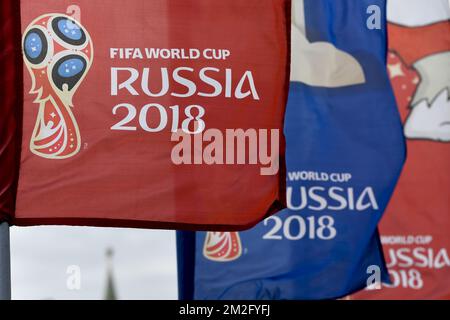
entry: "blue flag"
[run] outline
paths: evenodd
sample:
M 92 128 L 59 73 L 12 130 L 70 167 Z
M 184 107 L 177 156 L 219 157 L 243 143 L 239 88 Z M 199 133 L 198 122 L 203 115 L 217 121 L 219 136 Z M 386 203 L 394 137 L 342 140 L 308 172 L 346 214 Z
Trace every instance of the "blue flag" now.
M 268 218 L 250 230 L 238 233 L 218 232 L 178 233 L 180 272 L 180 297 L 199 299 L 324 299 L 341 297 L 379 281 L 389 281 L 377 230 L 377 225 L 390 199 L 405 159 L 405 148 L 400 119 L 386 69 L 387 43 L 385 0 L 294 0 L 292 15 L 292 62 L 290 91 L 285 119 L 286 155 L 286 191 L 288 208 Z

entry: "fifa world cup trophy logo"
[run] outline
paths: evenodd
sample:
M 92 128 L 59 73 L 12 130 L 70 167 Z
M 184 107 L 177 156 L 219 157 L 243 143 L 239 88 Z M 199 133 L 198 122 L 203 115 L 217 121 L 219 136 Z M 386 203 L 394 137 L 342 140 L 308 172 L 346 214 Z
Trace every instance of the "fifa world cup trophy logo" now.
M 203 253 L 204 257 L 210 260 L 218 262 L 229 262 L 237 259 L 241 256 L 242 252 L 242 246 L 240 238 L 239 233 L 235 232 L 208 232 L 206 236 L 203 249 Z
M 71 17 L 61 14 L 45 14 L 34 20 L 24 31 L 22 43 L 25 63 L 30 73 L 32 80 L 32 88 L 29 92 L 37 95 L 34 103 L 40 103 L 36 121 L 30 142 L 30 151 L 39 156 L 48 159 L 64 159 L 73 156 L 80 150 L 81 142 L 80 132 L 72 110 L 74 109 L 73 100 L 74 95 L 89 70 L 93 60 L 93 48 L 92 41 L 86 29 Z

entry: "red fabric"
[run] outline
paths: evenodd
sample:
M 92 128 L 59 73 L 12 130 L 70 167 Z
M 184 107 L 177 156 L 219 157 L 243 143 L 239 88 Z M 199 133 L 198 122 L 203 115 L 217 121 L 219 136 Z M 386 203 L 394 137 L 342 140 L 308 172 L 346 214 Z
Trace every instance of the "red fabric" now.
M 108 1 L 107 5 L 99 1 L 79 0 L 74 10 L 80 14 L 82 29 L 87 31 L 87 40 L 79 47 L 62 41 L 55 28 L 59 15 L 66 13 L 73 1 L 49 0 L 41 1 L 21 0 L 21 27 L 25 41 L 35 41 L 34 36 L 41 34 L 43 41 L 48 47 L 43 62 L 36 63 L 25 55 L 22 149 L 15 215 L 8 214 L 15 225 L 56 224 L 133 227 L 239 230 L 253 226 L 269 213 L 284 207 L 283 119 L 288 86 L 289 65 L 290 0 L 257 1 L 235 0 L 220 2 L 205 0 L 172 1 L 160 0 Z M 219 129 L 224 135 L 228 129 L 280 130 L 280 171 L 274 175 L 260 175 L 263 165 L 245 164 L 219 165 L 175 165 L 170 158 L 177 142 L 171 141 L 171 124 L 176 122 L 170 106 L 179 105 L 179 127 L 186 118 L 184 112 L 188 105 L 201 105 L 205 110 L 206 129 Z M 119 88 L 116 96 L 111 88 L 112 68 L 134 68 L 140 76 L 132 85 L 140 95 Z M 198 49 L 203 55 L 196 59 L 146 59 L 145 48 Z M 59 72 L 70 72 L 69 64 L 59 64 L 69 53 L 86 68 L 81 79 L 73 88 L 63 81 L 64 88 L 58 86 Z M 145 67 L 150 69 L 150 90 L 157 93 L 161 88 L 162 69 L 167 67 L 170 87 L 168 93 L 158 97 L 147 96 L 141 86 Z M 160 117 L 154 108 L 142 117 L 142 109 L 149 103 L 160 104 L 168 115 L 168 123 L 161 132 L 150 132 L 143 127 L 141 120 L 151 128 L 158 127 Z M 171 74 L 178 67 L 192 68 L 194 72 L 184 70 L 180 74 L 195 83 L 197 94 L 184 98 L 174 95 L 189 92 L 187 86 L 173 80 Z M 258 98 L 254 94 L 238 98 L 238 85 L 248 71 L 252 73 Z M 207 74 L 222 85 L 221 95 L 207 98 L 198 94 L 215 92 L 214 86 L 201 80 L 200 70 L 206 67 L 218 69 Z M 135 128 L 130 130 L 112 130 L 127 114 L 127 108 L 113 108 L 122 102 L 135 106 L 137 114 L 126 126 Z M 139 49 L 145 57 L 111 58 L 111 48 Z M 231 54 L 225 58 L 208 59 L 204 49 L 226 50 Z M 252 92 L 248 76 L 240 92 Z M 129 71 L 118 74 L 118 83 L 125 81 L 130 75 Z M 29 43 L 28 49 L 37 49 Z M 198 115 L 198 110 L 194 109 L 193 116 Z
M 396 189 L 380 225 L 381 239 L 387 264 L 393 284 L 389 286 L 382 286 L 381 290 L 364 290 L 352 297 L 356 299 L 449 299 L 450 293 L 450 205 L 449 191 L 450 187 L 450 143 L 446 141 L 431 140 L 425 136 L 418 139 L 408 139 L 408 158 Z M 389 25 L 389 34 L 396 34 L 396 37 L 391 37 L 388 64 L 392 85 L 396 95 L 398 107 L 403 121 L 408 122 L 417 105 L 411 105 L 415 93 L 424 80 L 431 84 L 435 76 L 439 78 L 441 72 L 448 72 L 448 60 L 439 68 L 432 70 L 422 78 L 420 72 L 411 65 L 414 61 L 425 58 L 440 52 L 450 52 L 450 43 L 449 39 L 450 21 L 445 21 L 427 27 L 409 28 Z M 449 107 L 447 99 L 438 101 L 438 97 L 429 97 L 426 111 Z M 439 89 L 438 95 L 445 94 L 446 87 Z M 427 113 L 418 120 L 425 122 Z M 438 113 L 441 118 L 444 113 Z M 437 120 L 446 121 L 442 118 Z
M 1 113 L 0 120 L 0 221 L 10 221 L 14 212 L 15 200 L 15 194 L 17 185 L 19 158 L 20 160 L 21 126 L 22 80 L 22 64 L 20 48 L 20 12 L 19 1 L 7 0 L 0 1 L 0 73 L 0 109 Z
M 404 62 L 409 66 L 413 64 L 422 58 L 436 53 L 448 51 L 449 44 L 450 40 L 449 27 L 448 21 L 443 21 L 434 24 L 418 27 L 408 27 L 390 23 L 388 33 L 389 36 L 390 50 L 397 52 Z

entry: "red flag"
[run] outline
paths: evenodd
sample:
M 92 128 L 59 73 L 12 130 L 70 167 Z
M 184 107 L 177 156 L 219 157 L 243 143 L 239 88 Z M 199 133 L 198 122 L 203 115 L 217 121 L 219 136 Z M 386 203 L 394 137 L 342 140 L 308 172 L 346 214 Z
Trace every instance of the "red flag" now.
M 373 299 L 443 299 L 450 298 L 450 238 L 448 234 L 450 227 L 450 201 L 447 193 L 450 188 L 450 82 L 448 71 L 450 64 L 450 10 L 446 0 L 429 2 L 403 2 L 408 8 L 407 16 L 399 11 L 390 11 L 391 23 L 389 27 L 390 53 L 388 59 L 388 67 L 399 109 L 405 124 L 405 135 L 408 140 L 408 158 L 398 185 L 380 227 L 382 243 L 392 282 L 390 286 L 383 286 L 381 290 L 366 290 L 357 295 L 356 298 Z M 400 2 L 391 1 L 398 4 L 398 8 L 393 5 L 391 9 L 395 10 L 401 7 Z M 430 10 L 435 12 L 438 17 L 429 16 Z
M 56 224 L 146 227 L 184 227 L 241 229 L 256 223 L 269 211 L 281 207 L 283 189 L 279 173 L 279 155 L 287 87 L 289 6 L 287 0 L 252 2 L 241 0 L 218 2 L 206 0 L 171 1 L 111 1 L 107 3 L 82 0 L 71 6 L 71 1 L 40 1 L 22 0 L 20 4 L 20 30 L 11 27 L 18 19 L 5 19 L 8 11 L 1 11 L 2 26 L 15 34 L 21 33 L 21 40 L 7 38 L 9 32 L 2 32 L 2 39 L 8 40 L 4 55 L 11 44 L 23 50 L 23 87 L 13 79 L 20 75 L 13 72 L 0 75 L 2 82 L 18 84 L 9 91 L 22 93 L 13 103 L 2 95 L 1 113 L 16 111 L 18 119 L 10 116 L 9 135 L 0 138 L 1 155 L 12 159 L 1 163 L 2 169 L 16 176 L 17 190 L 13 179 L 1 179 L 1 190 L 7 190 L 7 199 L 17 198 L 15 212 L 2 204 L 2 214 L 15 225 Z M 23 123 L 21 132 L 11 135 L 18 123 Z M 21 144 L 21 158 L 12 160 L 18 148 Z M 17 55 L 11 55 L 12 64 L 18 65 Z M 3 1 L 6 6 L 15 1 Z

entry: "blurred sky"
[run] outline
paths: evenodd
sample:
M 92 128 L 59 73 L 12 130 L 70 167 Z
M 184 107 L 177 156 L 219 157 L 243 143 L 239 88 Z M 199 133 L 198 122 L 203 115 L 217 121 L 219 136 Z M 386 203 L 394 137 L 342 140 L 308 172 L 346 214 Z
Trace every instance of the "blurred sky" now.
M 114 274 L 117 294 L 119 299 L 177 299 L 176 250 L 174 231 L 145 230 L 137 229 L 92 228 L 80 227 L 31 227 L 23 228 L 11 227 L 11 248 L 12 290 L 13 299 L 103 299 L 106 280 L 106 265 L 105 250 L 109 247 L 114 247 Z M 69 290 L 66 283 L 69 276 L 66 269 L 71 265 L 78 265 L 81 270 L 81 290 Z

